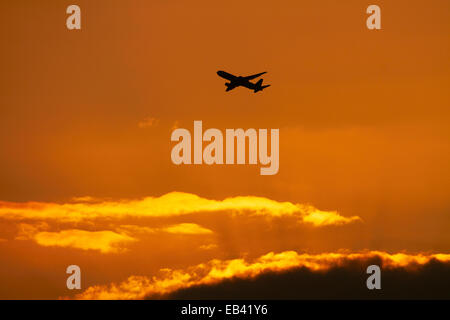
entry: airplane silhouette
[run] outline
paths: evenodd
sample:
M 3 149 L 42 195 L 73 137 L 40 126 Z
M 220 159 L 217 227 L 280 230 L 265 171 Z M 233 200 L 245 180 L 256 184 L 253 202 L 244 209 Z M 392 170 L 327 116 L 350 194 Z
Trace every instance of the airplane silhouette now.
M 229 91 L 235 88 L 240 86 L 245 87 L 249 89 L 254 90 L 254 93 L 261 91 L 271 85 L 262 85 L 263 79 L 261 79 L 255 83 L 249 81 L 256 78 L 266 73 L 264 72 L 244 77 L 242 76 L 235 76 L 231 74 L 224 71 L 218 71 L 217 74 L 221 77 L 225 79 L 231 81 L 224 84 L 227 88 L 226 91 Z

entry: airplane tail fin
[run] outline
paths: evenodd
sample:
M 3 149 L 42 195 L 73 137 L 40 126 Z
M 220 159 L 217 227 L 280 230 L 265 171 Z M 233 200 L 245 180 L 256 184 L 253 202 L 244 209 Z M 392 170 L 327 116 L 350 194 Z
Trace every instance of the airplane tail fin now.
M 255 85 L 254 93 L 259 92 L 257 91 L 261 91 L 266 88 L 270 86 L 271 85 L 264 85 L 264 86 L 262 85 L 263 81 L 263 79 L 260 79 Z

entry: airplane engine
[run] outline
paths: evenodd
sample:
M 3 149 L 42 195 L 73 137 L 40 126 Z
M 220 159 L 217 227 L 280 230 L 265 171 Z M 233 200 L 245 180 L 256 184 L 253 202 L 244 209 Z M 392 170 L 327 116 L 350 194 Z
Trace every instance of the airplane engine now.
M 231 83 L 225 83 L 226 88 L 227 87 L 226 91 L 228 91 L 233 89 L 236 87 Z

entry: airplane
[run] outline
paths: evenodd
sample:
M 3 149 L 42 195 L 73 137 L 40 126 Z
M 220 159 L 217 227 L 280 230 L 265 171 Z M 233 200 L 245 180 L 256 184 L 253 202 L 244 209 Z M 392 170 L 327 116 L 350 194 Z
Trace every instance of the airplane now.
M 227 88 L 226 91 L 229 91 L 235 88 L 240 86 L 245 87 L 254 91 L 254 93 L 261 91 L 271 85 L 262 85 L 263 79 L 261 79 L 255 83 L 249 81 L 256 78 L 266 73 L 264 72 L 244 77 L 242 76 L 235 76 L 231 74 L 224 71 L 218 71 L 217 74 L 221 77 L 225 79 L 231 81 L 224 84 Z

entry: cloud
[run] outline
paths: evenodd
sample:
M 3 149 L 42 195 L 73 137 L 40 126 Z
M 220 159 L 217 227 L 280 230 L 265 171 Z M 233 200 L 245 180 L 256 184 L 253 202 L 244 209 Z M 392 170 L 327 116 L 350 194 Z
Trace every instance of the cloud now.
M 33 238 L 37 232 L 44 230 L 48 230 L 49 229 L 49 225 L 45 222 L 41 221 L 34 224 L 23 223 L 19 223 L 17 226 L 18 230 L 17 234 L 15 238 L 17 240 L 26 240 L 33 239 Z
M 151 234 L 156 233 L 159 229 L 157 228 L 153 228 L 144 226 L 132 225 L 120 225 L 116 230 L 120 233 L 133 234 L 137 235 L 140 234 Z
M 30 202 L 24 203 L 0 202 L 0 218 L 20 220 L 26 219 L 45 220 L 56 220 L 60 222 L 77 222 L 99 218 L 120 219 L 131 217 L 168 217 L 185 215 L 202 212 L 225 212 L 233 214 L 240 214 L 255 215 L 275 218 L 289 216 L 298 218 L 300 222 L 308 223 L 314 226 L 340 225 L 362 220 L 358 216 L 344 217 L 335 211 L 322 211 L 310 205 L 281 202 L 262 197 L 248 196 L 240 196 L 217 200 L 206 199 L 190 193 L 173 192 L 157 197 L 148 197 L 137 200 L 103 201 L 93 202 L 62 203 Z
M 185 222 L 168 225 L 159 221 L 150 221 L 158 226 L 144 225 L 149 221 L 135 220 L 141 218 L 164 218 L 177 217 L 199 213 L 220 213 L 235 216 L 246 216 L 272 218 L 290 217 L 307 224 L 317 227 L 332 225 L 340 225 L 360 220 L 360 217 L 344 217 L 333 211 L 321 211 L 310 205 L 296 204 L 289 202 L 281 202 L 262 197 L 246 196 L 233 197 L 222 200 L 216 200 L 206 199 L 193 194 L 177 192 L 173 192 L 157 197 L 148 197 L 136 200 L 102 200 L 90 197 L 82 197 L 66 203 L 34 202 L 22 203 L 0 202 L 0 218 L 12 221 L 17 224 L 18 230 L 15 240 L 31 240 L 42 246 L 51 247 L 68 247 L 83 250 L 94 250 L 104 253 L 117 253 L 125 250 L 126 245 L 132 242 L 144 239 L 144 235 L 161 233 L 194 236 L 212 235 L 215 231 L 195 223 Z M 217 245 L 199 246 L 199 249 L 208 250 L 217 248 Z M 91 231 L 95 227 L 96 231 Z
M 65 230 L 58 232 L 38 232 L 31 236 L 33 240 L 41 246 L 52 247 L 68 247 L 85 250 L 97 250 L 103 253 L 115 253 L 123 251 L 125 249 L 120 245 L 135 241 L 135 239 L 127 235 L 117 233 L 110 231 L 89 231 L 73 229 Z
M 260 274 L 253 278 L 239 278 L 225 279 L 217 283 L 194 286 L 179 289 L 162 298 L 167 299 L 267 299 L 336 299 L 340 300 L 347 299 L 450 299 L 450 293 L 448 289 L 450 281 L 450 263 L 436 260 L 432 260 L 411 270 L 407 268 L 398 267 L 392 268 L 381 268 L 381 290 L 368 290 L 366 284 L 367 277 L 366 270 L 367 266 L 373 264 L 380 264 L 379 260 L 362 260 L 346 261 L 325 271 L 318 272 L 305 268 L 294 268 L 280 272 L 267 272 Z
M 181 223 L 177 224 L 174 224 L 166 227 L 160 228 L 145 227 L 141 226 L 133 225 L 121 225 L 118 229 L 118 231 L 123 232 L 134 234 L 151 234 L 159 232 L 162 232 L 174 234 L 197 235 L 202 235 L 211 234 L 214 232 L 211 230 L 203 227 L 197 224 L 193 223 Z
M 218 247 L 217 244 L 207 244 L 199 246 L 199 249 L 203 250 L 207 250 L 216 249 Z
M 50 228 L 48 224 L 44 222 L 39 222 L 34 225 L 25 223 L 18 223 L 18 232 L 15 238 L 17 240 L 32 240 L 40 245 L 49 247 L 53 246 L 62 247 L 68 247 L 85 250 L 97 250 L 103 253 L 117 253 L 125 251 L 125 245 L 128 243 L 138 241 L 137 236 L 144 234 L 152 234 L 160 232 L 164 233 L 190 235 L 208 235 L 214 232 L 195 223 L 185 223 L 175 224 L 161 228 L 156 228 L 134 225 L 121 225 L 114 231 L 105 230 L 101 231 L 90 231 L 75 229 L 64 230 L 57 232 L 42 231 Z
M 252 261 L 247 261 L 243 259 L 221 260 L 216 259 L 182 270 L 163 269 L 163 275 L 159 277 L 131 276 L 125 281 L 117 284 L 113 283 L 107 286 L 93 286 L 76 296 L 77 299 L 142 299 L 148 297 L 158 297 L 170 295 L 177 291 L 200 286 L 215 285 L 227 280 L 236 279 L 254 279 L 268 272 L 279 273 L 299 268 L 303 268 L 313 273 L 325 273 L 335 268 L 341 268 L 354 262 L 359 263 L 363 261 L 378 260 L 382 266 L 383 270 L 389 270 L 400 268 L 407 270 L 412 270 L 433 261 L 444 263 L 450 262 L 450 254 L 408 254 L 404 253 L 390 254 L 385 252 L 373 251 L 354 253 L 342 253 L 302 254 L 292 251 L 286 251 L 277 254 L 272 252 L 262 256 Z
M 214 232 L 210 230 L 193 223 L 182 223 L 180 224 L 174 225 L 161 229 L 164 231 L 169 233 L 178 234 L 211 234 Z
M 310 223 L 315 226 L 339 225 L 347 224 L 352 222 L 361 221 L 361 218 L 357 216 L 348 217 L 344 217 L 340 215 L 335 211 L 324 211 L 318 210 L 312 207 L 305 208 L 307 214 L 304 215 L 303 220 L 305 222 Z
M 100 201 L 100 199 L 89 196 L 81 196 L 79 197 L 75 197 L 71 198 L 71 201 L 74 202 L 91 202 Z

